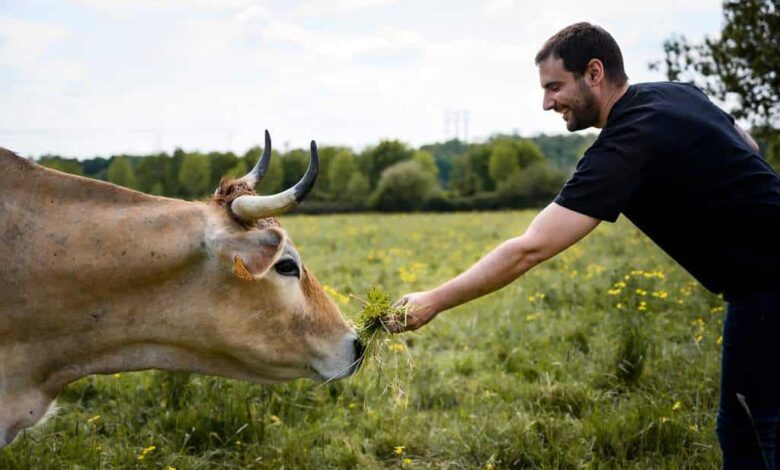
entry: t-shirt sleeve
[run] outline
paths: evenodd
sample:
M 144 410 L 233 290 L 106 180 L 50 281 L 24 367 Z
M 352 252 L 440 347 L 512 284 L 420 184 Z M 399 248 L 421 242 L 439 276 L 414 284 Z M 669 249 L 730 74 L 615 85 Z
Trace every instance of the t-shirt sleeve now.
M 605 221 L 614 222 L 629 203 L 634 192 L 640 183 L 639 177 L 641 173 L 638 162 L 617 147 L 597 144 L 588 149 L 578 164 L 575 173 L 564 186 L 554 202 L 564 207 L 579 213 Z

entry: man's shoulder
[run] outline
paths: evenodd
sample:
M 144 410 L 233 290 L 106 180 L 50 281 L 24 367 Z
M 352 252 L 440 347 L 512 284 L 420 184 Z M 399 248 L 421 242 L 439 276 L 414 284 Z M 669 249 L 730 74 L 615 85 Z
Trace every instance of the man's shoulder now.
M 638 98 L 648 100 L 683 99 L 688 98 L 709 100 L 704 92 L 693 83 L 663 81 L 661 82 L 644 82 L 631 85 L 629 88 L 633 89 L 634 93 Z

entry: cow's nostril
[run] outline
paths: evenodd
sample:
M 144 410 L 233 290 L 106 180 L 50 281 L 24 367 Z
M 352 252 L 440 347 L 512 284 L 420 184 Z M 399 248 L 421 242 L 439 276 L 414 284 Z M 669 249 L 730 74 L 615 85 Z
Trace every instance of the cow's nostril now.
M 359 367 L 363 360 L 365 355 L 365 347 L 359 339 L 355 339 L 353 343 L 354 347 L 355 355 L 355 371 Z

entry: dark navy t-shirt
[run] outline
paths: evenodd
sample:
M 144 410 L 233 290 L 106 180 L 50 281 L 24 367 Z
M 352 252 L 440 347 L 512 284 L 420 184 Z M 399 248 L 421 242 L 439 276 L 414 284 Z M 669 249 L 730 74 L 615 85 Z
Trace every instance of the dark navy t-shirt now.
M 644 83 L 629 86 L 627 92 L 616 102 L 600 135 L 578 163 L 576 171 L 555 200 L 561 206 L 592 217 L 612 222 L 622 213 L 706 287 L 716 293 L 739 293 L 780 287 L 780 176 L 746 144 L 734 128 L 733 119 L 709 101 L 705 94 L 692 85 L 677 83 Z

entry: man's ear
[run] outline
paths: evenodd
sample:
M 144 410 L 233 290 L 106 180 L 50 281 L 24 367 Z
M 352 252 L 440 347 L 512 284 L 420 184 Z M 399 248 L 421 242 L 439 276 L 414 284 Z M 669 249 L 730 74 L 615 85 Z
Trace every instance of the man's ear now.
M 276 262 L 282 253 L 287 235 L 280 229 L 272 227 L 256 231 L 225 235 L 214 241 L 218 246 L 217 253 L 223 265 L 229 266 L 235 276 L 244 280 L 251 281 L 263 277 Z
M 604 80 L 605 74 L 603 63 L 598 59 L 591 59 L 588 63 L 585 72 L 585 77 L 588 82 L 592 85 L 596 85 Z

